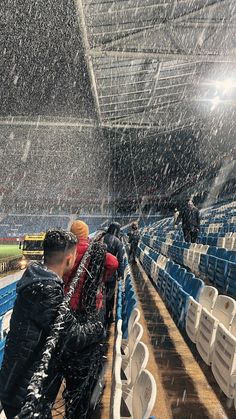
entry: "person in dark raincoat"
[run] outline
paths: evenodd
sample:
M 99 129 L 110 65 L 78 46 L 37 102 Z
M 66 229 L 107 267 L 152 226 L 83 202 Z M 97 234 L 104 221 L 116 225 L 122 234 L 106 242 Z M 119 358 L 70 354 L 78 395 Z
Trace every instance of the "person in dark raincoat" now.
M 121 228 L 120 224 L 116 222 L 112 222 L 109 227 L 107 231 L 103 237 L 103 241 L 107 247 L 107 251 L 113 255 L 118 259 L 119 265 L 117 272 L 118 280 L 123 279 L 124 271 L 124 259 L 123 261 L 124 253 L 124 248 L 123 244 L 119 238 L 120 232 L 120 228 Z M 116 280 L 115 275 L 111 280 L 106 283 L 106 317 L 108 322 L 113 322 L 113 312 L 115 292 Z
M 62 276 L 73 267 L 76 255 L 76 237 L 71 233 L 61 230 L 51 230 L 46 233 L 44 244 L 44 264 L 34 263 L 27 268 L 17 285 L 17 296 L 11 319 L 9 332 L 7 336 L 3 361 L 0 376 L 0 399 L 7 419 L 12 419 L 20 412 L 24 404 L 30 382 L 40 363 L 45 343 L 50 332 L 64 298 L 63 283 Z M 70 311 L 65 320 L 66 327 L 62 329 L 61 339 L 56 352 L 50 362 L 47 378 L 44 383 L 43 394 L 47 406 L 52 407 L 61 384 L 62 372 L 59 360 L 59 355 L 61 348 L 67 345 L 80 350 L 98 340 L 104 335 L 104 328 L 102 322 L 98 319 L 87 319 L 82 325 Z M 41 415 L 45 419 L 51 418 L 50 408 L 46 413 Z
M 129 257 L 130 263 L 135 262 L 135 257 L 138 245 L 138 243 L 140 239 L 140 233 L 138 229 L 138 224 L 137 222 L 133 222 L 131 226 L 131 230 L 128 234 L 128 241 L 130 245 Z
M 182 222 L 182 227 L 184 238 L 186 242 L 196 243 L 198 238 L 198 236 L 200 229 L 200 213 L 197 207 L 195 207 L 193 201 L 191 200 L 187 200 L 186 204 L 182 209 L 176 221 L 175 225 L 176 227 L 181 220 Z

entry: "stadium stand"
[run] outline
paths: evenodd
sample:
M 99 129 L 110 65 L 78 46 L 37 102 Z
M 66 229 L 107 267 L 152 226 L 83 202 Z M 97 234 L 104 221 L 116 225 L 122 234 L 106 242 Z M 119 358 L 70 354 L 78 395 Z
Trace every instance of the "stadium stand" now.
M 10 214 L 1 217 L 0 226 L 0 236 L 5 238 L 10 237 L 20 237 L 26 234 L 30 234 L 43 232 L 49 229 L 54 227 L 67 228 L 70 220 L 70 216 L 57 216 L 41 215 L 43 216 L 35 215 L 29 215 L 21 214 L 23 215 L 15 214 Z
M 137 308 L 137 299 L 134 287 L 132 281 L 132 276 L 126 253 L 124 257 L 125 270 L 124 277 L 124 285 L 120 281 L 118 286 L 116 319 L 117 323 L 113 364 L 112 385 L 111 417 L 114 419 L 121 419 L 125 417 L 131 417 L 135 419 L 149 419 L 156 399 L 156 383 L 154 378 L 150 372 L 146 369 L 149 357 L 149 352 L 147 346 L 141 341 L 143 333 L 143 328 L 139 322 L 140 316 L 140 312 Z
M 206 364 L 210 365 L 215 378 L 221 389 L 228 398 L 236 400 L 236 359 L 235 355 L 236 343 L 236 302 L 234 298 L 236 294 L 236 252 L 233 248 L 235 226 L 233 222 L 236 211 L 236 201 L 222 206 L 218 206 L 202 211 L 202 222 L 199 243 L 195 244 L 185 243 L 183 239 L 182 232 L 173 230 L 173 220 L 169 218 L 161 221 L 155 225 L 142 230 L 142 236 L 137 251 L 137 256 L 147 274 L 151 279 L 156 289 L 164 301 L 176 323 L 183 333 L 186 332 L 191 341 L 195 343 L 199 354 Z M 227 247 L 218 247 L 219 243 Z M 220 292 L 228 295 L 219 295 Z

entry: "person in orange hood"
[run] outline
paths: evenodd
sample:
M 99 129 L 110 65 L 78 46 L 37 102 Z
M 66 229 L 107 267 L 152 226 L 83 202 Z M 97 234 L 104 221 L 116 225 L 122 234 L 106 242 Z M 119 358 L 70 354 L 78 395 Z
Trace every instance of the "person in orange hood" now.
M 89 245 L 89 228 L 87 224 L 80 220 L 77 220 L 72 223 L 70 231 L 76 236 L 78 241 L 76 255 L 76 260 L 73 269 L 66 275 L 63 278 L 65 286 L 65 293 L 67 293 L 71 282 L 75 275 L 79 265 L 84 255 L 88 249 Z M 104 266 L 105 270 L 103 282 L 106 282 L 113 277 L 119 265 L 117 258 L 110 253 L 106 253 Z M 81 299 L 83 286 L 87 276 L 86 271 L 82 277 L 81 277 L 74 294 L 71 299 L 71 307 L 73 311 L 78 311 L 82 308 L 81 305 L 82 304 Z M 97 297 L 97 309 L 101 308 L 102 302 L 102 293 L 100 292 Z
M 63 373 L 66 383 L 66 389 L 64 393 L 65 403 L 66 417 L 73 419 L 84 419 L 90 417 L 90 398 L 97 381 L 104 362 L 105 346 L 104 338 L 96 343 L 86 347 L 86 350 L 79 353 L 75 351 L 65 351 L 63 355 Z M 84 255 L 89 247 L 89 229 L 87 224 L 79 220 L 75 220 L 71 226 L 71 230 L 78 240 L 76 251 L 76 259 L 72 270 L 66 275 L 63 278 L 65 286 L 64 289 L 66 294 L 68 292 L 71 282 L 75 276 L 79 265 Z M 97 263 L 91 258 L 85 266 L 84 272 L 80 277 L 78 284 L 70 302 L 72 310 L 79 316 L 83 316 L 88 311 L 94 309 L 83 299 L 84 295 L 90 294 L 86 288 L 91 278 L 85 268 L 89 268 L 91 262 Z M 104 261 L 103 270 L 97 272 L 103 274 L 102 282 L 104 283 L 114 276 L 115 272 L 118 268 L 118 261 L 116 257 L 103 250 Z M 95 297 L 94 301 L 96 310 L 101 314 L 102 322 L 104 322 L 105 307 L 103 305 L 103 289 L 106 288 L 99 284 L 97 290 L 95 285 Z

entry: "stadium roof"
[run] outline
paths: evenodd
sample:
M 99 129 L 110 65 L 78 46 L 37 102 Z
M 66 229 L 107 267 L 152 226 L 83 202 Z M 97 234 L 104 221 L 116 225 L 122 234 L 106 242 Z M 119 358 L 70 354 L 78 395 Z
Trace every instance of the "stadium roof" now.
M 236 5 L 234 0 L 107 0 L 75 0 L 78 13 L 87 62 L 99 121 L 102 125 L 110 124 L 114 126 L 138 127 L 142 126 L 153 127 L 162 131 L 170 131 L 197 125 L 202 122 L 206 105 L 211 108 L 216 100 L 212 81 L 230 79 L 235 68 L 236 56 Z M 235 106 L 236 97 L 231 97 L 229 102 Z

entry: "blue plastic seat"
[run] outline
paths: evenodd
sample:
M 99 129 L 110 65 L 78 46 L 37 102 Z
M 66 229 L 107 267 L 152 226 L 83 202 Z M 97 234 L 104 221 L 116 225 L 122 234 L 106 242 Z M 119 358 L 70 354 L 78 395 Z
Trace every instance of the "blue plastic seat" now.
M 5 345 L 6 339 L 2 339 L 1 341 L 0 339 L 0 368 L 3 360 L 3 358 Z
M 184 282 L 183 287 L 180 287 L 178 291 L 177 302 L 177 316 L 178 324 L 182 327 L 184 327 L 185 323 L 185 318 L 187 310 L 189 296 L 192 296 L 197 301 L 201 290 L 204 285 L 203 281 L 201 279 L 197 278 L 192 274 L 191 273 L 187 273 Z

